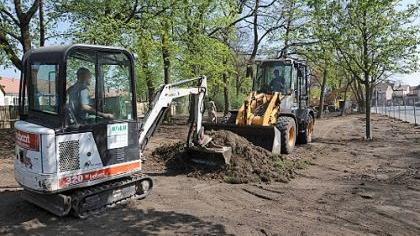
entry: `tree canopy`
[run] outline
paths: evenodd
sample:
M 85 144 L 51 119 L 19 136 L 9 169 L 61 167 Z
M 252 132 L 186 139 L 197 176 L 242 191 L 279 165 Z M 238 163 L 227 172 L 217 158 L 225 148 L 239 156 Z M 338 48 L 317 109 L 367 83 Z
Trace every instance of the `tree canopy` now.
M 366 0 L 225 0 L 82 0 L 5 0 L 0 3 L 0 63 L 20 70 L 22 66 L 21 59 L 24 53 L 33 48 L 56 43 L 83 43 L 120 46 L 128 49 L 136 55 L 136 67 L 139 98 L 150 99 L 159 84 L 204 74 L 209 78 L 209 93 L 226 112 L 232 107 L 240 105 L 244 96 L 250 91 L 251 79 L 254 73 L 252 63 L 257 57 L 268 58 L 293 57 L 305 60 L 313 67 L 314 85 L 320 88 L 312 90 L 318 95 L 322 112 L 325 91 L 350 87 L 369 120 L 370 100 L 373 86 L 393 73 L 417 70 L 419 50 L 419 34 L 415 19 L 419 13 L 419 2 L 405 5 L 399 0 L 372 1 Z M 370 138 L 370 128 L 367 124 L 367 137 Z

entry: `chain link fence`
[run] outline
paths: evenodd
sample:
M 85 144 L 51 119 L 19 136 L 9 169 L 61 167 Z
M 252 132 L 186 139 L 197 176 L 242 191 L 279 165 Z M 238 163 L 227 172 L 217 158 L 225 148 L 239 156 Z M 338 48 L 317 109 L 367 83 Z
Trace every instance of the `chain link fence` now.
M 401 105 L 384 105 L 382 106 L 374 106 L 371 111 L 374 113 L 383 114 L 393 118 L 409 122 L 414 124 L 417 125 L 420 123 L 420 107 L 415 106 Z

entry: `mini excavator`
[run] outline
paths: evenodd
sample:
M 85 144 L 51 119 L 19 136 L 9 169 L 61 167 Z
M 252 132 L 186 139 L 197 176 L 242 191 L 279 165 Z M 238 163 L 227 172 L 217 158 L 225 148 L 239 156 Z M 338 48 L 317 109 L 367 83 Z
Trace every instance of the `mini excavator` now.
M 207 87 L 207 81 L 204 76 L 161 86 L 156 93 L 151 107 L 141 122 L 137 120 L 136 99 L 136 85 L 134 59 L 131 53 L 122 48 L 76 44 L 67 46 L 51 46 L 31 50 L 24 55 L 22 75 L 20 83 L 19 110 L 20 120 L 15 123 L 16 139 L 15 179 L 23 187 L 22 198 L 58 216 L 64 216 L 70 213 L 79 218 L 84 218 L 128 200 L 145 198 L 150 192 L 153 186 L 153 180 L 142 172 L 143 151 L 164 116 L 166 110 L 174 98 L 190 96 L 190 131 L 187 139 L 187 147 L 194 148 L 194 152 L 202 150 L 205 158 L 229 158 L 231 151 L 229 147 L 206 147 L 212 138 L 205 136 L 202 124 L 203 102 Z

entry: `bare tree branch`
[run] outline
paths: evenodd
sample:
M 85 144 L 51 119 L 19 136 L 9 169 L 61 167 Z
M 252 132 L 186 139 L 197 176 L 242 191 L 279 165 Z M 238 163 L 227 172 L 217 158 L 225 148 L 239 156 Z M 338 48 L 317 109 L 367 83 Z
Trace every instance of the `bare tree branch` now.
M 7 56 L 17 68 L 20 70 L 22 69 L 22 63 L 18 56 L 16 54 L 12 46 L 7 39 L 5 34 L 4 33 L 0 31 L 0 46 L 5 52 Z

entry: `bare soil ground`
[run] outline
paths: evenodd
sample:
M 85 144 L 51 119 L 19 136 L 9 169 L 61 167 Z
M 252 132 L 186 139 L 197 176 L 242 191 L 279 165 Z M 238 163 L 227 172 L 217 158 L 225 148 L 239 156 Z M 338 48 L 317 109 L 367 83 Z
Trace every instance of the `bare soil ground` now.
M 185 141 L 180 141 L 177 143 L 163 144 L 155 149 L 150 156 L 148 163 L 153 163 L 155 168 L 160 166 L 161 171 L 167 175 L 178 175 L 183 174 L 205 180 L 211 179 L 238 184 L 242 183 L 275 182 L 287 182 L 294 176 L 296 169 L 302 168 L 309 162 L 302 158 L 295 158 L 293 159 L 286 155 L 281 156 L 273 154 L 269 151 L 261 147 L 254 145 L 245 138 L 229 131 L 225 130 L 221 130 L 215 131 L 211 130 L 206 132 L 212 138 L 208 146 L 220 147 L 222 146 L 231 148 L 231 156 L 226 160 L 221 154 L 205 155 L 202 153 L 192 152 L 185 148 Z M 200 159 L 198 163 L 191 160 L 191 158 Z M 227 160 L 229 164 L 225 165 L 224 164 Z M 206 164 L 202 164 L 203 160 Z
M 151 157 L 146 163 L 146 170 L 155 178 L 155 189 L 147 199 L 130 203 L 110 210 L 99 216 L 80 221 L 71 217 L 58 218 L 20 199 L 18 187 L 13 179 L 12 159 L 0 159 L 0 235 L 146 235 L 195 235 L 199 234 L 222 235 L 228 234 L 241 235 L 420 235 L 420 130 L 412 125 L 380 116 L 373 116 L 373 129 L 375 140 L 367 142 L 363 140 L 363 116 L 356 115 L 343 118 L 331 118 L 317 122 L 314 143 L 298 147 L 295 153 L 287 158 L 301 158 L 309 160 L 311 164 L 298 172 L 289 183 L 256 183 L 232 185 L 219 180 L 204 180 L 187 176 L 183 174 L 169 174 L 163 163 Z M 147 149 L 148 156 L 157 147 L 164 143 L 175 142 L 186 138 L 185 126 L 162 126 Z M 6 135 L 0 134 L 0 139 L 4 139 Z

